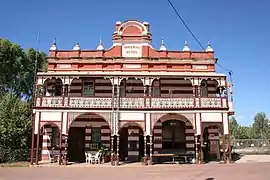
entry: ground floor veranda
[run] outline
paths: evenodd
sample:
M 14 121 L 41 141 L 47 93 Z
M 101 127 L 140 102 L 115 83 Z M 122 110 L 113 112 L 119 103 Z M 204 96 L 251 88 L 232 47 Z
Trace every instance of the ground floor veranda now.
M 39 129 L 32 142 L 31 157 L 31 163 L 37 164 L 41 161 L 51 161 L 52 155 L 56 155 L 59 164 L 76 163 L 84 163 L 86 160 L 87 153 L 95 154 L 102 150 L 103 154 L 99 158 L 101 163 L 110 163 L 113 165 L 118 165 L 122 163 L 139 162 L 150 165 L 157 163 L 168 162 L 199 163 L 222 160 L 225 162 L 230 160 L 230 155 L 231 149 L 229 137 L 224 134 L 223 123 L 217 122 L 200 122 L 200 135 L 197 134 L 197 123 L 193 123 L 187 118 L 180 114 L 167 114 L 158 119 L 153 125 L 151 129 L 151 133 L 147 135 L 145 130 L 147 122 L 125 121 L 119 122 L 118 133 L 112 134 L 113 129 L 112 124 L 98 114 L 92 113 L 85 113 L 75 118 L 69 126 L 67 133 L 63 134 L 63 124 L 56 122 L 38 122 Z

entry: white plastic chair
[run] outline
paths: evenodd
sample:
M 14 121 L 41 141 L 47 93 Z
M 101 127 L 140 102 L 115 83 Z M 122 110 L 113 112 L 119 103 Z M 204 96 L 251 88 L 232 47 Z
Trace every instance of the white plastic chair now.
M 93 157 L 91 153 L 89 153 L 85 152 L 85 159 L 86 163 L 90 163 L 91 162 Z
M 101 152 L 99 151 L 94 155 L 96 156 L 94 156 L 90 159 L 90 163 L 93 164 L 94 161 L 94 165 L 96 163 L 100 164 Z

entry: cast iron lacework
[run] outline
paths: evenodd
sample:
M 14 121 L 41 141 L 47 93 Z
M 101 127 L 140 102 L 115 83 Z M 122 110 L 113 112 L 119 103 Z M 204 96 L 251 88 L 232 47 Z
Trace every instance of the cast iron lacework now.
M 194 107 L 194 102 L 193 98 L 175 98 L 167 99 L 157 98 L 153 98 L 152 101 L 152 107 L 163 107 L 178 108 L 185 107 L 190 108 Z
M 111 98 L 72 98 L 71 96 L 70 101 L 70 106 L 73 107 L 101 107 L 110 108 L 112 103 L 111 100 Z
M 221 99 L 219 98 L 201 98 L 201 107 L 221 107 Z
M 139 108 L 144 107 L 144 98 L 121 98 L 121 108 Z

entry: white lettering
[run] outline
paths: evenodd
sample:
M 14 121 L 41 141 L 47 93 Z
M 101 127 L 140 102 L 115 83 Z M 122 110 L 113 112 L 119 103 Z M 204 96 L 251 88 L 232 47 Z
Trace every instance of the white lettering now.
M 140 57 L 141 55 L 141 46 L 139 45 L 126 45 L 122 46 L 122 53 L 123 57 Z

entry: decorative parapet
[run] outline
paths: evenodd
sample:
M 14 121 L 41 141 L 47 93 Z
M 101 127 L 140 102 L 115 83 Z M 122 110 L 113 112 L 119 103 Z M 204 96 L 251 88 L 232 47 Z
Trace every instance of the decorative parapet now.
M 151 108 L 194 108 L 194 99 L 192 98 L 152 98 L 151 104 Z
M 42 97 L 42 100 L 41 99 L 39 100 L 43 102 L 42 103 L 42 105 L 40 106 L 45 107 L 62 107 L 63 105 L 63 97 Z
M 121 98 L 120 101 L 120 108 L 142 108 L 146 107 L 144 105 L 144 98 Z
M 112 98 L 101 98 L 83 97 L 70 97 L 70 100 L 69 107 L 78 108 L 112 108 Z
M 228 100 L 224 97 L 220 98 L 221 97 L 211 98 L 183 98 L 152 98 L 146 97 L 148 98 L 120 98 L 119 108 L 128 109 L 141 109 L 145 108 L 164 109 L 196 109 L 200 108 L 201 109 L 206 108 L 204 109 L 214 108 L 212 109 L 219 108 L 230 108 L 230 111 L 234 111 L 231 103 L 227 104 Z M 36 97 L 36 107 L 61 107 L 82 108 L 112 108 L 112 98 L 92 97 Z

